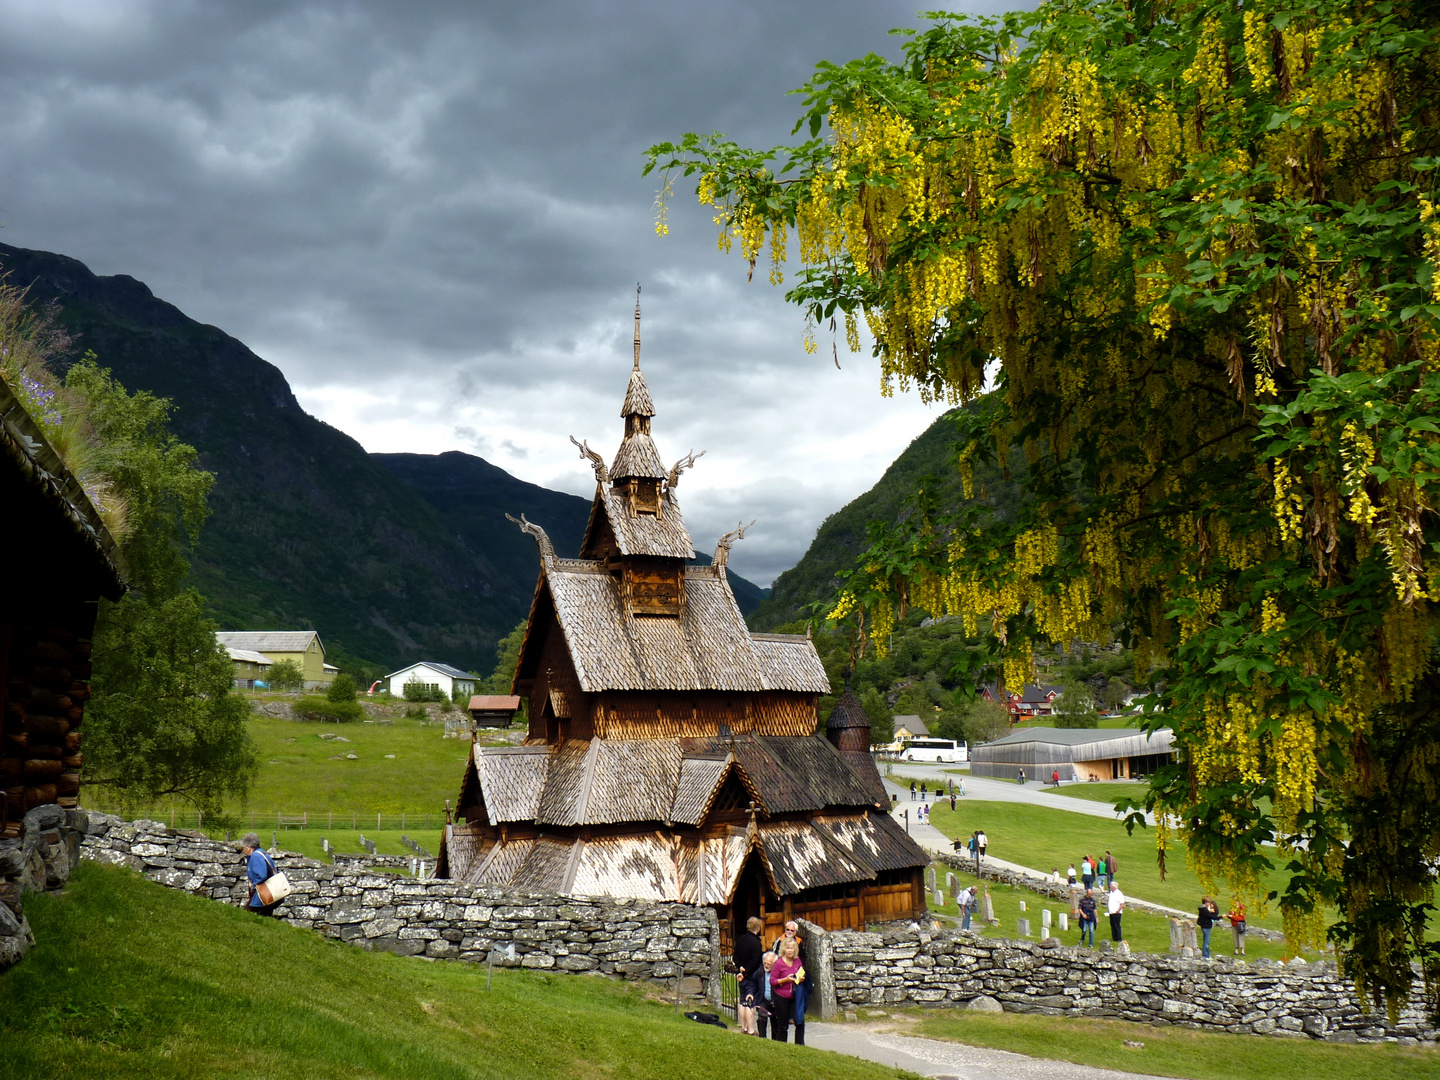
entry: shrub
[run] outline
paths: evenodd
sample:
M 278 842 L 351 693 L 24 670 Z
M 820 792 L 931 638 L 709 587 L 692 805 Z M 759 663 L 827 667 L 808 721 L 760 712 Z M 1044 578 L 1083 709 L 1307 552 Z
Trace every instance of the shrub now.
M 424 683 L 413 679 L 404 684 L 403 689 L 404 699 L 409 702 L 441 702 L 444 697 L 437 684 Z
M 354 680 L 349 674 L 339 673 L 326 690 L 326 699 L 332 703 L 355 702 L 357 695 L 357 688 Z
M 428 714 L 424 708 L 417 704 L 407 708 L 404 715 L 409 719 L 427 719 Z
M 309 695 L 300 699 L 293 707 L 295 712 L 303 719 L 324 722 L 355 722 L 364 718 L 364 710 L 355 700 L 335 702 L 319 695 Z

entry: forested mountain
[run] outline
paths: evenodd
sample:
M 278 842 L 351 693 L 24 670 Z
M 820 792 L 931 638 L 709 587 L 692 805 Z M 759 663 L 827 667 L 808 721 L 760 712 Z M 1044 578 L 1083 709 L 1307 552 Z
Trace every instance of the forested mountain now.
M 503 518 L 506 512 L 542 522 L 559 545 L 575 550 L 588 515 L 589 501 L 525 483 L 480 459 L 464 455 L 369 455 L 354 439 L 303 412 L 281 372 L 221 330 L 190 319 L 129 275 L 96 276 L 74 258 L 0 245 L 0 269 L 37 304 L 56 303 L 59 321 L 74 338 L 70 361 L 90 350 L 131 390 L 146 390 L 173 400 L 172 430 L 200 451 L 200 465 L 216 474 L 209 520 L 192 555 L 192 579 L 221 625 L 232 629 L 311 628 L 319 630 L 331 660 L 358 672 L 428 658 L 487 673 L 493 667 L 495 642 L 526 616 L 539 567 L 534 543 Z M 751 607 L 761 591 L 742 579 L 736 593 L 744 607 Z
M 952 410 L 936 420 L 903 451 L 871 489 L 823 521 L 810 547 L 796 566 L 776 577 L 768 596 L 747 620 L 754 629 L 766 630 L 803 618 L 805 605 L 831 600 L 840 586 L 839 573 L 852 568 L 858 555 L 868 547 L 867 524 L 877 521 L 891 523 L 902 520 L 915 508 L 917 493 L 922 489 L 942 507 L 956 505 L 964 498 L 963 485 L 954 461 L 953 443 L 956 439 Z M 974 470 L 974 496 L 1004 510 L 1017 504 L 1019 496 L 1018 478 L 1024 470 L 1024 455 L 1014 451 L 1010 463 L 1012 479 L 1005 478 L 998 469 L 977 463 Z

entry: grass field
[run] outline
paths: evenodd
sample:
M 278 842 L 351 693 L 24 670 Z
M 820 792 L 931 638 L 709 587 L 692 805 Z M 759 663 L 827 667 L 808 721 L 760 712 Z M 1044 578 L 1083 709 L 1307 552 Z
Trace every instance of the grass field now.
M 1387 1078 L 1418 1080 L 1440 1077 L 1440 1054 L 1431 1049 L 1378 1044 L 1359 1046 L 1334 1045 L 1303 1039 L 1281 1039 L 1146 1026 L 1111 1020 L 1007 1014 L 981 1014 L 951 1010 L 909 1012 L 903 1033 L 1144 1074 L 1205 1080 L 1376 1080 Z M 1125 1040 L 1143 1043 L 1139 1048 L 1125 1047 Z
M 1186 863 L 1184 846 L 1177 843 L 1167 854 L 1167 874 L 1162 882 L 1157 864 L 1153 831 L 1138 829 L 1129 836 L 1121 823 L 1063 809 L 1017 803 L 981 801 L 969 796 L 953 813 L 944 801 L 932 805 L 930 823 L 952 838 L 967 836 L 977 827 L 986 830 L 990 855 L 1046 872 L 1057 866 L 1063 875 L 1072 860 L 1078 869 L 1083 854 L 1102 857 L 1108 848 L 1118 861 L 1117 877 L 1123 891 L 1138 898 L 1194 912 L 1205 889 Z M 1281 929 L 1279 913 L 1273 909 L 1263 916 L 1253 909 L 1249 913 L 1249 921 L 1270 929 Z M 1215 896 L 1223 914 L 1228 908 L 1230 896 Z
M 26 960 L 0 976 L 0 1076 L 57 1078 L 259 1078 L 444 1080 L 603 1077 L 678 1080 L 740 1075 L 865 1080 L 909 1074 L 821 1051 L 753 1039 L 689 1021 L 640 990 L 608 979 L 497 970 L 487 993 L 485 969 L 458 963 L 429 963 L 363 950 L 211 901 L 158 887 L 126 871 L 86 864 L 78 868 L 64 895 L 27 898 L 26 908 L 39 942 Z
M 1059 914 L 1069 911 L 1066 903 L 1043 897 L 1032 891 L 991 881 L 982 883 L 989 887 L 998 927 L 984 926 L 977 917 L 972 917 L 972 928 L 986 938 L 1017 938 L 1017 918 L 1029 918 L 1032 940 L 1040 940 L 1043 909 L 1052 911 L 1052 934 L 1069 947 L 1079 944 L 1078 923 L 1072 917 L 1068 931 L 1059 931 Z M 1169 949 L 1169 918 L 1162 915 L 1145 913 L 1132 908 L 1124 913 L 1121 932 L 1133 951 L 1165 955 Z M 1246 962 L 1265 957 L 1277 961 L 1294 954 L 1284 943 L 1264 942 L 1252 935 L 1247 942 Z M 959 917 L 952 890 L 946 887 L 945 868 L 940 867 L 937 876 L 946 903 L 936 908 L 931 897 L 930 911 L 955 918 Z M 1233 939 L 1227 922 L 1215 928 L 1212 939 L 1212 955 L 1232 955 Z M 1102 901 L 1094 937 L 1096 945 L 1110 939 L 1111 933 Z M 981 884 L 973 875 L 956 872 L 960 887 Z M 1023 913 L 1019 905 L 1022 900 L 1028 905 Z
M 1140 798 L 1144 793 L 1148 785 L 1139 781 L 1113 781 L 1092 783 L 1064 783 L 1058 788 L 1048 787 L 1043 789 L 1046 794 L 1097 801 L 1113 806 L 1121 798 Z

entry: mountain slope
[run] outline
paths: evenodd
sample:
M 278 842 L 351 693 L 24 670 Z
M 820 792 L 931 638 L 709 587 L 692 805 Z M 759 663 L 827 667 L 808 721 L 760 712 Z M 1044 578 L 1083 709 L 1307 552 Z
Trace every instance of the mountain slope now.
M 802 560 L 774 580 L 769 595 L 747 619 L 753 629 L 765 630 L 808 616 L 805 605 L 832 600 L 841 583 L 838 573 L 852 568 L 858 555 L 868 547 L 867 525 L 879 521 L 892 523 L 903 519 L 914 505 L 915 493 L 923 486 L 942 507 L 956 505 L 964 499 L 963 483 L 954 463 L 952 445 L 956 439 L 951 411 L 940 417 L 910 443 L 872 488 L 823 521 Z M 976 464 L 974 471 L 975 496 L 1000 506 L 1013 506 L 1019 499 L 1018 480 L 1004 478 L 997 468 Z M 1012 476 L 1018 478 L 1024 470 L 1023 455 L 1014 454 L 1011 461 Z
M 526 483 L 481 459 L 465 455 L 369 455 L 354 439 L 303 412 L 281 372 L 221 330 L 192 320 L 130 276 L 97 276 L 74 258 L 0 245 L 0 268 L 37 303 L 56 302 L 59 320 L 75 339 L 71 361 L 91 349 L 129 390 L 148 390 L 175 402 L 171 428 L 200 452 L 200 465 L 216 474 L 209 521 L 192 556 L 192 577 L 220 624 L 233 629 L 313 628 L 319 630 L 331 660 L 357 671 L 429 658 L 484 672 L 494 668 L 494 643 L 526 615 L 539 569 L 534 543 L 504 518 L 505 512 L 543 522 L 558 544 L 577 549 L 590 501 Z M 736 589 L 744 611 L 754 607 L 761 591 L 741 578 Z

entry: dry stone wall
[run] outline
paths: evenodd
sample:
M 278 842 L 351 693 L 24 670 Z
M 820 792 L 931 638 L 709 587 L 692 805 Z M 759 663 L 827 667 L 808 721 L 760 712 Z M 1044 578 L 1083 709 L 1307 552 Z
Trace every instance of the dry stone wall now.
M 841 1009 L 869 1005 L 929 1005 L 1054 1015 L 1110 1017 L 1147 1023 L 1348 1042 L 1385 1039 L 1435 1041 L 1437 1032 L 1426 1019 L 1417 992 L 1395 1027 L 1386 1027 L 1384 1013 L 1362 1013 L 1354 1003 L 1350 988 L 1329 963 L 1291 966 L 1262 961 L 1247 966 L 1222 957 L 1212 961 L 1137 954 L 1128 956 L 1062 946 L 1054 937 L 1037 943 L 983 938 L 973 932 L 906 930 L 887 933 L 842 932 L 830 935 L 836 998 Z
M 275 915 L 283 920 L 365 948 L 413 955 L 573 973 L 592 972 L 635 980 L 683 981 L 688 993 L 718 992 L 718 925 L 713 910 L 683 905 L 532 894 L 328 864 L 281 852 L 275 859 L 295 889 Z M 159 884 L 223 902 L 243 905 L 248 894 L 240 846 L 149 821 L 128 822 L 95 812 L 56 810 L 64 822 L 55 831 L 62 850 L 68 842 L 80 859 L 129 868 Z

